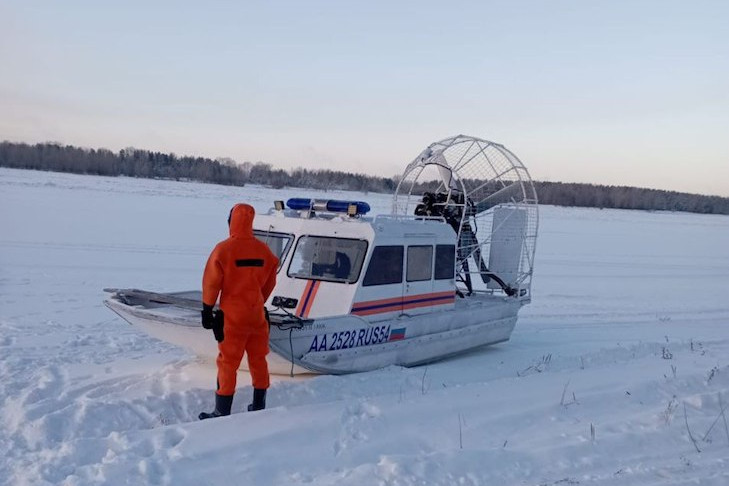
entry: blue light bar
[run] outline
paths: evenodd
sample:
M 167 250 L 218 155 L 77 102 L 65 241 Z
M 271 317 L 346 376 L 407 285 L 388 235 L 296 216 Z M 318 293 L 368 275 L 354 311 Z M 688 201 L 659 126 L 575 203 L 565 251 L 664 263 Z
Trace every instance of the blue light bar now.
M 356 214 L 366 214 L 371 209 L 368 203 L 361 201 L 327 200 L 319 200 L 307 198 L 289 198 L 286 203 L 289 208 L 295 210 L 313 210 L 335 212 L 347 213 L 350 205 L 356 206 Z

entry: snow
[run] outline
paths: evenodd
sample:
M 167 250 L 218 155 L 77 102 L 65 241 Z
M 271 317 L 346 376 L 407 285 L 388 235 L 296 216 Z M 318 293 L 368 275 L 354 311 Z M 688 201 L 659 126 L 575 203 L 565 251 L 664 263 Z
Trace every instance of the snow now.
M 202 269 L 211 247 L 227 233 L 226 214 L 234 202 L 246 201 L 263 211 L 275 200 L 296 196 L 355 198 L 369 201 L 376 213 L 389 212 L 389 196 L 255 187 L 236 188 L 185 182 L 99 177 L 0 169 L 0 485 L 152 484 L 353 485 L 729 485 L 729 429 L 720 409 L 729 403 L 729 217 L 675 213 L 541 207 L 532 303 L 523 309 L 511 341 L 438 363 L 409 369 L 396 367 L 348 376 L 274 377 L 266 411 L 243 413 L 252 393 L 248 376 L 241 371 L 233 416 L 199 423 L 196 413 L 213 408 L 215 366 L 132 328 L 102 305 L 103 287 L 134 287 L 165 292 L 199 288 Z

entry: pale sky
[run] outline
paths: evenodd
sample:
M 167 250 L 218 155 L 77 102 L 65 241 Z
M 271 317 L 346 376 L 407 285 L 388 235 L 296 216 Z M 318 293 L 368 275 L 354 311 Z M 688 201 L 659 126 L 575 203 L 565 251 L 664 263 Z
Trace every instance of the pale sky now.
M 522 159 L 534 179 L 646 187 L 729 196 L 729 1 L 401 1 L 280 1 L 236 2 L 72 1 L 0 0 L 0 140 L 34 143 L 49 141 L 115 150 L 131 146 L 158 151 L 272 163 L 275 167 L 327 168 L 389 176 L 398 174 L 428 143 L 461 133 L 502 143 Z

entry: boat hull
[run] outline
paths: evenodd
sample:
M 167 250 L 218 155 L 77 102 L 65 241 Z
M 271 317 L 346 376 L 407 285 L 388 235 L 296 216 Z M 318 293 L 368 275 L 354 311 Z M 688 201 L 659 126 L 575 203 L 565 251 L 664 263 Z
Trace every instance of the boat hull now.
M 270 348 L 272 352 L 268 358 L 270 372 L 274 374 L 292 374 L 313 373 L 340 374 L 367 371 L 392 365 L 414 366 L 450 357 L 471 349 L 508 340 L 514 328 L 521 303 L 517 299 L 486 295 L 460 298 L 452 308 L 436 312 L 413 315 L 403 314 L 385 319 L 371 320 L 355 315 L 336 316 L 298 321 L 276 313 L 271 316 Z M 199 310 L 173 304 L 131 305 L 113 295 L 105 300 L 105 304 L 129 323 L 158 339 L 185 348 L 204 359 L 214 360 L 218 353 L 217 344 L 211 333 L 201 327 Z M 245 359 L 240 369 L 248 369 Z
M 453 308 L 430 313 L 414 315 L 402 314 L 394 318 L 371 321 L 352 315 L 323 318 L 310 321 L 298 329 L 282 330 L 272 325 L 270 343 L 273 351 L 299 366 L 315 372 L 333 374 L 340 374 L 372 370 L 392 365 L 414 366 L 450 357 L 474 348 L 506 341 L 510 338 L 515 325 L 520 304 L 517 300 L 490 296 L 462 298 Z
M 218 354 L 218 347 L 211 331 L 202 328 L 199 311 L 171 306 L 155 309 L 148 309 L 138 306 L 131 306 L 120 302 L 112 297 L 105 300 L 104 304 L 130 324 L 151 336 L 165 342 L 184 348 L 204 360 L 214 362 Z M 294 365 L 293 370 L 291 361 L 271 352 L 267 358 L 270 373 L 280 375 L 313 373 L 307 369 Z M 249 370 L 246 359 L 241 362 L 240 369 Z

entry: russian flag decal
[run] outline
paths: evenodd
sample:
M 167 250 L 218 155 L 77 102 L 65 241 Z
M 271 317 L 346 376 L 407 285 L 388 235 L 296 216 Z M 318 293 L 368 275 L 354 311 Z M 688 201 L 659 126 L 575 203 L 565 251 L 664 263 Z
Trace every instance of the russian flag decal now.
M 395 329 L 391 329 L 388 341 L 391 341 L 402 340 L 405 338 L 405 334 L 406 328 L 399 328 Z

